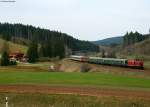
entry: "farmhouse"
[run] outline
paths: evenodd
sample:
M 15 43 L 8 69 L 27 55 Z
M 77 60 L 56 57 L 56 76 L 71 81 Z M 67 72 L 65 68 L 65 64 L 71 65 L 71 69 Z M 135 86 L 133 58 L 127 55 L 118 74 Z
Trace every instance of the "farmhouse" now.
M 24 53 L 18 52 L 13 52 L 15 53 L 10 53 L 9 56 L 10 60 L 14 60 L 22 62 L 27 62 L 28 58 L 27 57 Z

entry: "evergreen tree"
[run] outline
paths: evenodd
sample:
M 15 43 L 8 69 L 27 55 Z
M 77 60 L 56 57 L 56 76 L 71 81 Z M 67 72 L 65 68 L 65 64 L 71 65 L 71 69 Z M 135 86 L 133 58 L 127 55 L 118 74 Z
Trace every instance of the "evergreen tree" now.
M 123 42 L 124 40 L 123 45 L 123 46 L 127 46 L 128 44 L 128 34 L 129 36 L 128 31 L 123 38 Z
M 105 50 L 103 48 L 102 53 L 102 58 L 103 58 L 107 57 L 105 55 Z
M 50 42 L 46 44 L 45 51 L 45 55 L 48 57 L 52 57 L 52 47 Z
M 65 50 L 63 40 L 60 40 L 59 44 L 57 41 L 55 47 L 56 48 L 55 51 L 55 57 L 58 56 L 61 58 L 64 58 L 65 56 Z
M 37 61 L 38 57 L 38 47 L 37 43 L 33 42 L 32 42 L 29 47 L 28 52 L 27 50 L 28 62 L 31 63 L 35 63 Z
M 123 42 L 123 46 L 128 46 L 134 44 L 138 42 L 140 42 L 146 39 L 146 35 L 143 35 L 139 33 L 136 31 L 135 33 L 131 32 L 130 33 L 126 33 L 126 35 L 124 37 Z
M 3 50 L 1 58 L 1 66 L 8 66 L 9 64 L 9 58 L 8 49 L 9 51 L 8 44 L 6 43 L 4 43 L 3 48 Z
M 49 57 L 47 55 L 46 48 L 45 50 L 46 46 L 43 42 L 43 44 L 41 44 L 39 51 L 39 57 Z
M 9 56 L 7 51 L 4 51 L 2 54 L 1 62 L 1 66 L 8 66 L 9 64 Z

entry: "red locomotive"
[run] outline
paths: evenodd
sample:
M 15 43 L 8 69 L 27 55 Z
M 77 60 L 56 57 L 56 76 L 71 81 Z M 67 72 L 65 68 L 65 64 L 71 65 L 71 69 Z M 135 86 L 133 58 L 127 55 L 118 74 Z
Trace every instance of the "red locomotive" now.
M 136 59 L 137 60 L 128 60 L 128 67 L 143 68 L 144 64 L 144 62 Z

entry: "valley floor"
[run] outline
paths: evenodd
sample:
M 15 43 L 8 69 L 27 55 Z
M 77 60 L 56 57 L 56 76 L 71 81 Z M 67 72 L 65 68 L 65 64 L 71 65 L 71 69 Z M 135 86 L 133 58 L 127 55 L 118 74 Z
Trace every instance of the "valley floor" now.
M 3 100 L 5 99 L 5 95 L 9 97 L 10 107 L 59 107 L 74 107 L 134 107 L 149 107 L 150 105 L 150 75 L 149 69 L 142 70 L 126 68 L 106 66 L 90 64 L 88 64 L 93 70 L 88 73 L 84 73 L 78 72 L 83 63 L 65 60 L 59 62 L 51 63 L 50 62 L 31 64 L 22 64 L 22 63 L 17 66 L 7 67 L 0 67 L 0 107 L 4 105 Z M 60 72 L 49 72 L 49 65 L 59 65 L 60 69 Z M 61 72 L 64 70 L 69 72 Z M 74 72 L 69 73 L 73 70 Z

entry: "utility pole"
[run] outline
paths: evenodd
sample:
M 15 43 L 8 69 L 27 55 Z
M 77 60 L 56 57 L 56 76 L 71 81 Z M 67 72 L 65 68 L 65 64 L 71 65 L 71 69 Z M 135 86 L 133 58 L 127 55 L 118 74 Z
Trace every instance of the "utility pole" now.
M 8 107 L 8 97 L 6 97 L 5 101 L 6 107 Z

